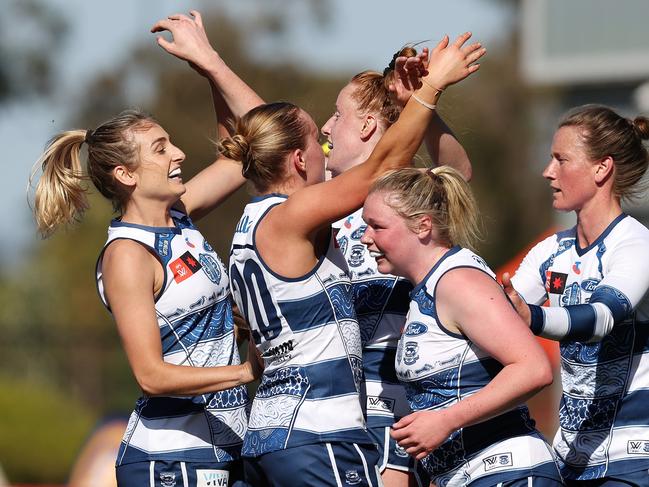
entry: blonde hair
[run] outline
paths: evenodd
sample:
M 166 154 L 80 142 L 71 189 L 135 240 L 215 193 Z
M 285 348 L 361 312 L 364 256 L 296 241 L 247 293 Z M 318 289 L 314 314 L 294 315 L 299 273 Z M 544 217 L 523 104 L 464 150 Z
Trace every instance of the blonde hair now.
M 408 227 L 413 230 L 417 229 L 419 218 L 424 215 L 430 216 L 437 231 L 441 242 L 450 247 L 456 245 L 475 250 L 477 242 L 481 240 L 481 226 L 476 201 L 470 187 L 457 170 L 446 166 L 440 166 L 424 172 L 414 168 L 405 168 L 387 172 L 376 180 L 370 189 L 370 193 L 381 192 L 385 194 L 384 202 L 399 215 L 406 220 Z
M 636 186 L 646 171 L 649 163 L 649 157 L 643 141 L 649 139 L 649 119 L 640 115 L 633 120 L 622 117 L 608 107 L 600 105 L 585 105 L 576 108 L 566 114 L 560 122 L 558 127 L 573 126 L 581 129 L 581 138 L 585 145 L 587 156 L 594 161 L 610 156 L 614 161 L 615 167 L 613 191 L 617 197 L 632 199 L 637 198 L 645 188 Z
M 156 123 L 152 117 L 137 110 L 127 110 L 93 130 L 73 130 L 59 133 L 49 141 L 44 152 L 35 164 L 35 169 L 30 178 L 30 185 L 39 166 L 43 170 L 35 189 L 33 210 L 39 231 L 43 237 L 49 237 L 59 226 L 80 220 L 89 206 L 87 196 L 88 188 L 86 182 L 89 178 L 103 196 L 112 201 L 115 210 L 122 209 L 128 198 L 127 190 L 114 179 L 113 170 L 116 166 L 123 165 L 132 170 L 138 166 L 138 146 L 133 137 L 133 131 L 147 128 Z M 87 170 L 85 173 L 81 158 L 81 147 L 84 141 L 87 145 Z
M 242 173 L 245 178 L 251 181 L 256 192 L 263 193 L 267 191 L 270 186 L 283 180 L 286 176 L 285 159 L 290 152 L 296 149 L 305 149 L 308 130 L 300 107 L 284 102 L 278 102 L 259 106 L 252 109 L 237 121 L 235 127 L 235 135 L 224 139 L 217 143 L 217 149 L 222 156 L 242 163 Z
M 353 77 L 350 82 L 355 88 L 351 95 L 352 99 L 356 102 L 360 113 L 365 114 L 371 113 L 379 115 L 383 128 L 386 129 L 394 123 L 398 118 L 402 109 L 399 105 L 395 103 L 395 99 L 389 89 L 389 85 L 394 83 L 395 75 L 395 66 L 396 58 L 402 56 L 411 57 L 417 55 L 417 51 L 411 46 L 406 46 L 395 53 L 391 62 L 388 67 L 384 69 L 383 74 L 370 70 L 361 72 Z

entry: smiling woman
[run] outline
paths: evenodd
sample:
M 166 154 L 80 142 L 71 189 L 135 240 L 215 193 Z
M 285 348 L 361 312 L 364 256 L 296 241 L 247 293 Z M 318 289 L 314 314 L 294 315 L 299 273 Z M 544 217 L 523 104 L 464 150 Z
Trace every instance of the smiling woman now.
M 238 486 L 243 478 L 239 452 L 246 427 L 248 401 L 244 384 L 252 381 L 260 372 L 254 345 L 250 349 L 247 362 L 241 365 L 236 344 L 228 276 L 222 262 L 193 223 L 244 183 L 238 164 L 219 158 L 185 185 L 181 168 L 186 155 L 172 143 L 168 134 L 151 116 L 130 109 L 92 130 L 73 130 L 56 135 L 39 161 L 43 171 L 36 188 L 34 205 L 36 221 L 43 236 L 50 236 L 59 226 L 79 220 L 88 208 L 86 179 L 90 179 L 99 191 L 112 202 L 119 216 L 110 223 L 107 242 L 101 251 L 95 271 L 100 298 L 113 315 L 132 371 L 143 392 L 130 418 L 117 458 L 118 486 L 159 485 L 159 481 L 181 478 L 184 485 L 196 485 L 198 477 L 220 481 L 219 485 Z M 87 163 L 82 165 L 81 146 L 87 147 Z

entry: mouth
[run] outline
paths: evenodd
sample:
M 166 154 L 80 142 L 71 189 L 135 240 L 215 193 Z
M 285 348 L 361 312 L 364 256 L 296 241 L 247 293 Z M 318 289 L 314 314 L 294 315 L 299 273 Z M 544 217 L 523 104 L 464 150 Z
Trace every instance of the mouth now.
M 328 157 L 331 150 L 332 148 L 333 150 L 333 143 L 332 145 L 331 141 L 325 141 L 325 142 L 321 144 L 321 146 L 326 157 Z
M 177 167 L 169 173 L 168 178 L 170 179 L 174 179 L 180 182 L 182 182 L 181 168 L 179 167 Z
M 372 258 L 377 259 L 381 258 L 385 258 L 385 254 L 381 252 L 377 251 L 374 251 L 370 250 L 369 253 Z

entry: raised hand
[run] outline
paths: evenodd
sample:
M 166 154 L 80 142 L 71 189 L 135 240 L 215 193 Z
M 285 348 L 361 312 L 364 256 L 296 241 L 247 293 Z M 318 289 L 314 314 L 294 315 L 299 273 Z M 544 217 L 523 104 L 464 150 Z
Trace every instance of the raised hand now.
M 439 411 L 419 411 L 404 417 L 392 426 L 391 435 L 401 447 L 405 449 L 408 454 L 419 460 L 425 457 L 445 441 L 446 441 L 454 430 L 448 426 L 449 422 L 444 410 Z
M 510 274 L 506 272 L 502 275 L 503 288 L 510 301 L 519 315 L 529 327 L 531 323 L 531 313 L 529 307 L 512 285 Z
M 479 64 L 473 64 L 486 53 L 486 49 L 482 47 L 480 43 L 475 43 L 464 46 L 472 34 L 468 32 L 461 35 L 451 44 L 447 35 L 443 38 L 431 52 L 427 69 L 429 74 L 422 78 L 423 82 L 437 89 L 442 90 L 449 86 L 462 80 L 479 69 Z
M 429 53 L 427 48 L 423 48 L 422 52 L 413 57 L 401 56 L 395 59 L 394 76 L 393 81 L 389 84 L 388 88 L 397 104 L 403 107 L 407 102 L 415 89 L 419 88 L 422 85 L 420 79 L 427 74 L 428 58 Z
M 163 36 L 157 36 L 157 43 L 169 53 L 188 62 L 191 66 L 202 74 L 215 61 L 221 59 L 211 45 L 204 28 L 201 15 L 197 10 L 190 10 L 191 17 L 181 14 L 175 14 L 159 21 L 151 28 L 151 33 L 167 31 L 172 34 L 172 40 L 168 41 Z

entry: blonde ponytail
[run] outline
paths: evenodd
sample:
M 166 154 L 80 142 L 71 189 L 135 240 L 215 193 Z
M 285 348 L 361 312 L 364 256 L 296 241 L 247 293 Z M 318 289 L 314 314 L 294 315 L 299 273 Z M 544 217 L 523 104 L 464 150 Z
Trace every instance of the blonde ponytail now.
M 40 165 L 43 171 L 36 187 L 34 201 L 34 212 L 39 232 L 44 238 L 50 236 L 59 226 L 72 223 L 79 220 L 88 208 L 87 189 L 86 182 L 88 178 L 84 173 L 80 156 L 81 146 L 85 139 L 86 131 L 82 130 L 74 130 L 61 133 L 56 136 L 49 142 L 45 151 L 34 166 L 36 171 Z M 30 183 L 34 176 L 33 172 Z

